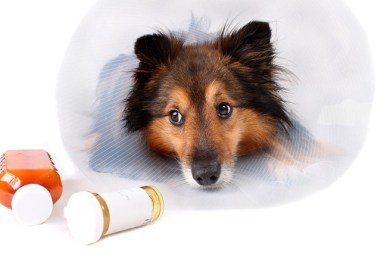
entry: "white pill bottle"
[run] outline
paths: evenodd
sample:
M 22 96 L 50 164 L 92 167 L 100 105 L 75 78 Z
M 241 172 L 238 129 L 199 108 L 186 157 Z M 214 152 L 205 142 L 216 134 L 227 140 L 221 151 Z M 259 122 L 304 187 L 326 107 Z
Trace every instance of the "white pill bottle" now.
M 151 223 L 155 221 L 162 215 L 164 208 L 164 203 L 163 198 L 159 190 L 153 186 L 144 186 L 137 188 L 133 188 L 110 192 L 103 192 L 97 193 L 85 191 L 74 193 L 69 199 L 67 205 L 64 209 L 64 215 L 67 221 L 68 227 L 70 232 L 75 239 L 84 244 L 91 244 L 97 241 L 103 236 Z

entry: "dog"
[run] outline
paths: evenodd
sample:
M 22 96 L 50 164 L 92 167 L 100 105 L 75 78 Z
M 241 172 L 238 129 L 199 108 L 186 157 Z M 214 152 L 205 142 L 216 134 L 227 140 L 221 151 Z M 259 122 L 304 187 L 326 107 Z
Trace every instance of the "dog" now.
M 283 88 L 279 85 L 277 77 L 284 69 L 275 64 L 276 53 L 271 40 L 271 29 L 268 22 L 252 21 L 238 29 L 230 29 L 226 26 L 218 33 L 214 40 L 202 43 L 186 44 L 181 36 L 171 33 L 159 32 L 142 36 L 135 41 L 134 52 L 139 62 L 137 67 L 133 72 L 133 86 L 125 100 L 123 122 L 129 132 L 142 131 L 150 149 L 159 154 L 177 159 L 187 182 L 204 188 L 217 187 L 230 182 L 232 178 L 236 161 L 241 156 L 268 151 L 276 144 L 277 133 L 282 130 L 286 132 L 291 123 L 281 92 Z

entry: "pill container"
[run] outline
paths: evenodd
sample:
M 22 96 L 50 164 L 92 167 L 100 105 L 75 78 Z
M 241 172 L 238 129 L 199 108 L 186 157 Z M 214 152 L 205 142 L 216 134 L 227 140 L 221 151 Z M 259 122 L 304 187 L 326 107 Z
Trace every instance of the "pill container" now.
M 64 211 L 64 215 L 67 221 L 69 230 L 73 237 L 81 243 L 86 244 L 91 244 L 97 241 L 104 236 L 121 231 L 145 225 L 153 222 L 158 219 L 162 215 L 164 208 L 164 202 L 160 192 L 155 186 L 144 186 L 137 188 L 133 188 L 109 192 L 102 192 L 98 193 L 85 191 L 74 193 L 69 199 Z
M 51 214 L 53 208 L 53 204 L 61 197 L 63 189 L 60 176 L 48 152 L 44 150 L 9 150 L 0 156 L 0 203 L 6 207 L 12 209 L 15 219 L 22 224 L 31 225 L 39 224 L 47 220 Z

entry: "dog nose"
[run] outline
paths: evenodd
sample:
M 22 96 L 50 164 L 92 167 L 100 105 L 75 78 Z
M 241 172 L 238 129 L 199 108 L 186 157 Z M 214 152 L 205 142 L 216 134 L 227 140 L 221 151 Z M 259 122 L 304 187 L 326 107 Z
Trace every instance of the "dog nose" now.
M 215 184 L 218 180 L 220 176 L 221 170 L 221 166 L 219 162 L 215 161 L 214 162 L 198 161 L 199 162 L 194 162 L 192 165 L 192 175 L 195 181 L 199 184 L 204 186 L 205 185 L 211 185 Z

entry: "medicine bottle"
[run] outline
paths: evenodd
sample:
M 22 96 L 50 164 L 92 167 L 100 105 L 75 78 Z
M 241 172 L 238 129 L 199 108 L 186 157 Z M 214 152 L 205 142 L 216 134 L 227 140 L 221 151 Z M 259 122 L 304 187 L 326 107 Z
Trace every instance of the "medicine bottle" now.
M 75 193 L 69 198 L 68 203 L 64 210 L 64 215 L 67 220 L 69 230 L 73 237 L 81 243 L 86 244 L 94 243 L 104 236 L 121 231 L 145 225 L 155 221 L 162 215 L 164 207 L 163 199 L 159 190 L 153 186 L 144 186 L 142 187 L 132 188 L 115 191 L 98 193 L 85 191 Z
M 61 179 L 49 153 L 43 150 L 9 150 L 0 156 L 0 203 L 6 207 L 12 209 L 15 219 L 22 224 L 31 225 L 39 224 L 47 220 L 51 213 L 53 208 L 53 204 L 61 197 L 63 189 Z

